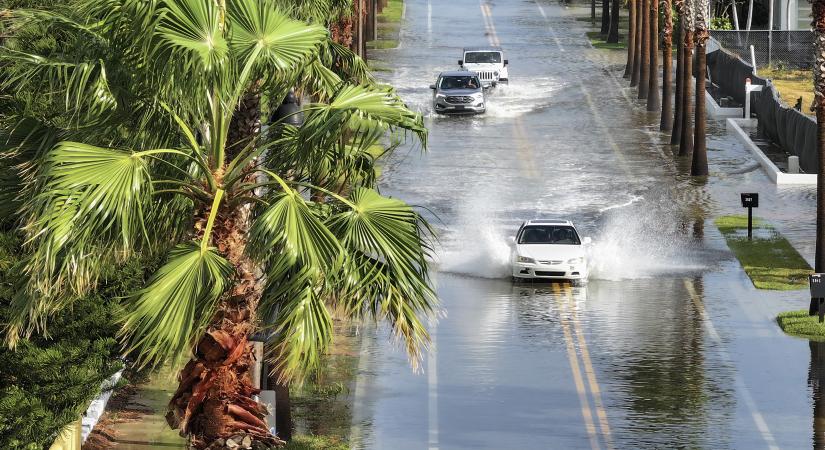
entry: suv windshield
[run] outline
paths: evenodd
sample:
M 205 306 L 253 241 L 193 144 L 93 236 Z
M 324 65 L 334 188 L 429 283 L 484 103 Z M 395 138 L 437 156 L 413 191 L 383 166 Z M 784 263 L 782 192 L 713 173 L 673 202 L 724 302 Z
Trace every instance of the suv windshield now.
M 501 52 L 466 52 L 464 58 L 464 63 L 501 63 Z
M 573 227 L 569 226 L 564 226 L 544 225 L 542 226 L 526 226 L 521 232 L 519 239 L 519 244 L 547 244 L 570 245 L 580 245 L 581 243 L 578 235 Z
M 440 89 L 444 90 L 453 89 L 479 89 L 480 84 L 476 76 L 446 76 L 441 79 Z

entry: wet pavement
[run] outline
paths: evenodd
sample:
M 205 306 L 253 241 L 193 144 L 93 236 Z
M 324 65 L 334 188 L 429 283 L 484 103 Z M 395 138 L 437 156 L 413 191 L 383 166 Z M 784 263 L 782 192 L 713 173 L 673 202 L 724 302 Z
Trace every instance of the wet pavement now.
M 382 191 L 423 207 L 439 231 L 436 283 L 444 314 L 432 326 L 433 344 L 419 373 L 412 372 L 403 350 L 387 345 L 387 330 L 365 330 L 354 397 L 352 439 L 355 448 L 373 449 L 778 448 L 809 448 L 814 445 L 814 428 L 824 431 L 825 404 L 819 394 L 825 358 L 822 346 L 782 335 L 773 319 L 778 311 L 807 307 L 806 292 L 757 292 L 728 250 L 712 218 L 740 212 L 738 192 L 760 192 L 760 207 L 755 213 L 781 231 L 809 261 L 813 252 L 815 193 L 814 187 L 775 187 L 720 121 L 709 124 L 710 178 L 704 183 L 686 177 L 690 162 L 677 159 L 658 128 L 658 114 L 649 114 L 623 79 L 624 52 L 591 49 L 585 37 L 587 10 L 540 1 L 407 0 L 400 48 L 372 54 L 392 71 L 381 75 L 414 108 L 424 113 L 431 133 L 427 154 L 412 146 L 399 149 L 383 170 Z M 572 219 L 583 235 L 593 237 L 591 281 L 581 288 L 560 284 L 514 284 L 508 279 L 509 242 L 522 220 L 538 217 Z M 441 117 L 431 113 L 429 85 L 441 70 L 453 70 L 463 47 L 500 42 L 510 62 L 510 84 L 494 89 L 485 116 Z

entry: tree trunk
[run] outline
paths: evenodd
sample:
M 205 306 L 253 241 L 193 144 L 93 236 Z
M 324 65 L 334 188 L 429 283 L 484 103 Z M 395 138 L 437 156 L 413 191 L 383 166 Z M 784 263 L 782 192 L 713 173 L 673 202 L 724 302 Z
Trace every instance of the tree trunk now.
M 811 353 L 811 359 L 809 369 L 808 385 L 811 387 L 813 400 L 813 432 L 814 430 L 813 447 L 814 450 L 825 450 L 825 342 L 810 340 L 809 345 Z
M 818 157 L 816 239 L 815 260 L 815 272 L 822 273 L 825 269 L 825 0 L 813 0 L 812 4 L 813 26 L 815 33 L 815 46 L 814 80 L 815 106 L 817 120 L 817 151 Z M 816 306 L 812 298 L 811 303 L 811 311 L 815 310 Z
M 706 144 L 706 110 L 705 106 L 706 66 L 706 49 L 707 31 L 697 29 L 696 35 L 701 37 L 696 37 L 696 76 L 695 105 L 694 144 L 691 171 L 691 176 L 704 176 L 708 175 L 708 168 Z
M 643 5 L 642 14 L 642 43 L 641 66 L 638 91 L 638 99 L 647 99 L 649 86 L 650 64 L 650 0 L 642 0 Z
M 631 87 L 635 87 L 639 84 L 641 76 L 642 42 L 642 28 L 643 0 L 634 0 L 636 11 L 636 20 L 634 34 L 634 44 L 635 48 L 634 50 L 633 71 L 631 75 Z
M 602 0 L 602 9 L 601 24 L 600 35 L 607 35 L 609 31 L 610 23 L 610 0 Z
M 283 443 L 270 433 L 264 419 L 267 409 L 253 398 L 261 391 L 253 385 L 250 371 L 255 365 L 255 357 L 249 338 L 255 329 L 255 312 L 262 293 L 262 270 L 245 255 L 245 245 L 251 220 L 249 208 L 240 208 L 217 216 L 212 237 L 218 250 L 234 266 L 236 273 L 235 284 L 222 298 L 216 315 L 196 347 L 196 353 L 179 375 L 179 386 L 170 401 L 166 420 L 170 426 L 189 438 L 190 446 L 197 449 L 238 449 L 256 447 L 268 448 Z M 244 146 L 260 132 L 260 92 L 256 85 L 245 94 L 232 117 L 227 138 L 227 159 L 231 160 Z M 204 211 L 201 221 L 209 214 Z
M 619 43 L 619 28 L 620 6 L 620 0 L 612 0 L 611 10 L 609 31 L 606 43 Z
M 696 48 L 696 64 L 695 121 L 694 125 L 695 129 L 694 145 L 691 172 L 691 176 L 708 176 L 707 150 L 706 145 L 706 110 L 705 106 L 706 90 L 706 44 L 709 38 L 707 13 L 708 9 L 708 0 L 699 0 L 695 3 L 696 15 L 694 37 Z
M 659 71 L 658 50 L 658 0 L 650 0 L 650 18 L 649 22 L 650 42 L 650 68 L 647 104 L 647 111 L 654 112 L 660 111 L 661 107 L 658 78 Z
M 662 0 L 662 9 L 664 18 L 663 25 L 663 47 L 662 45 L 663 65 L 662 96 L 660 127 L 660 131 L 670 131 L 672 127 L 672 44 L 673 24 L 671 0 Z
M 635 49 L 636 5 L 637 0 L 628 0 L 628 13 L 629 17 L 628 38 L 628 46 L 626 66 L 623 76 L 625 78 L 631 78 L 633 71 L 633 64 L 635 56 Z
M 596 0 L 591 0 L 591 24 L 595 26 L 596 20 Z
M 686 156 L 691 154 L 693 150 L 692 105 L 692 66 L 693 32 L 686 26 L 683 42 L 684 50 L 683 58 L 684 62 L 683 74 L 682 121 L 679 152 L 679 156 Z
M 670 142 L 671 145 L 678 145 L 681 140 L 682 121 L 684 92 L 683 74 L 684 64 L 683 33 L 684 21 L 680 12 L 679 24 L 676 28 L 677 32 L 675 39 L 677 50 L 676 89 L 674 100 L 675 106 L 675 114 L 672 132 Z

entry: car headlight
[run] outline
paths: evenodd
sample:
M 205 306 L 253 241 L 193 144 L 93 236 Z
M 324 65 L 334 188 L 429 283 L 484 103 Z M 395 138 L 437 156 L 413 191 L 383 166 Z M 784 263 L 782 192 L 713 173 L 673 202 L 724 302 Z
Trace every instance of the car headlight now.
M 497 76 L 495 77 L 499 76 L 499 72 L 497 71 L 496 70 L 493 74 L 495 75 L 493 76 Z
M 472 94 L 472 95 L 473 98 L 479 100 L 483 99 L 483 93 L 479 92 L 477 93 Z
M 535 263 L 535 259 L 529 257 L 523 256 L 518 256 L 517 260 L 521 263 L 528 263 L 533 264 Z
M 437 93 L 436 96 L 437 99 L 442 99 L 446 97 L 446 95 L 441 93 Z
M 576 258 L 573 258 L 568 260 L 567 263 L 570 264 L 579 264 L 584 262 L 584 257 L 580 257 Z

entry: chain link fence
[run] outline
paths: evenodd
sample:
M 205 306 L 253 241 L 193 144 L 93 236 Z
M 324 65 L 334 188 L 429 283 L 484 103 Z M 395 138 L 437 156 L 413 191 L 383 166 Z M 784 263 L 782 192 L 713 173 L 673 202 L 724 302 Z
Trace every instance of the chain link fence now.
M 711 30 L 710 34 L 724 48 L 737 54 L 745 60 L 751 63 L 751 53 L 750 46 L 753 44 L 757 67 L 763 67 L 767 66 L 800 69 L 809 69 L 813 66 L 814 58 L 814 35 L 813 31 L 761 30 L 742 31 L 728 30 Z

